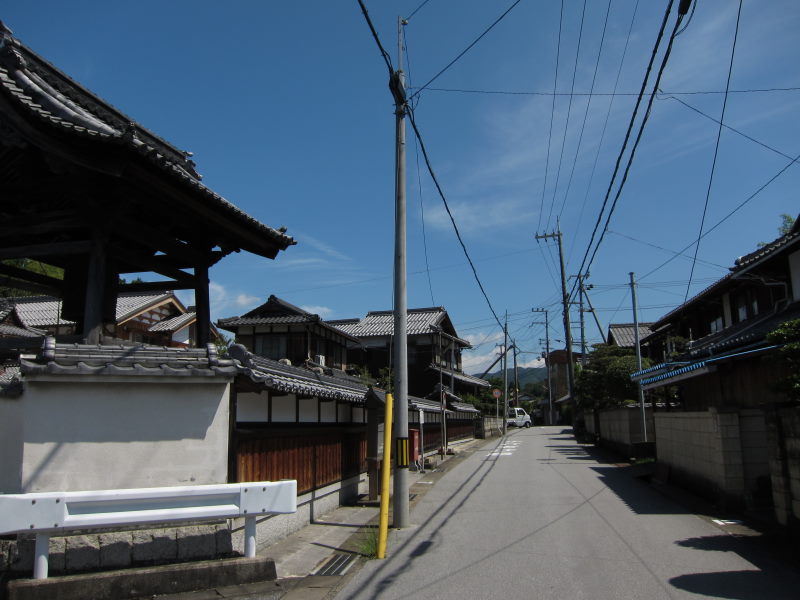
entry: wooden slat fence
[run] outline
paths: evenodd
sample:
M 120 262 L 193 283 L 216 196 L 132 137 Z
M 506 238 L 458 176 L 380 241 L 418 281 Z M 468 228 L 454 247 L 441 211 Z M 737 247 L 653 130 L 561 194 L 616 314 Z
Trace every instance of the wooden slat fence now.
M 339 428 L 326 431 L 272 429 L 237 431 L 237 481 L 274 481 L 282 479 L 296 479 L 298 483 L 298 493 L 304 493 L 357 475 L 366 471 L 366 428 L 352 429 Z

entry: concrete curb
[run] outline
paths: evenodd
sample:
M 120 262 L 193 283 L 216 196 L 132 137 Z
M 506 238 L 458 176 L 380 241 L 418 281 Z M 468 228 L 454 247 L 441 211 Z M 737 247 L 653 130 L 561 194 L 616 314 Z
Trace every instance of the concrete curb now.
M 6 600 L 128 600 L 162 594 L 170 594 L 265 581 L 274 581 L 277 577 L 275 562 L 272 558 L 257 557 L 252 559 L 244 558 L 215 560 L 112 571 L 55 577 L 41 580 L 26 579 L 12 580 L 6 585 L 5 596 Z

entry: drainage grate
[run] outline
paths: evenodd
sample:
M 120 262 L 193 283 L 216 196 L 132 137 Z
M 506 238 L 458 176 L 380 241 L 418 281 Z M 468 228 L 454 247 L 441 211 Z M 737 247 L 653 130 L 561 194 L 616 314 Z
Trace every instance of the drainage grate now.
M 326 562 L 314 575 L 325 576 L 344 575 L 350 567 L 354 563 L 356 556 L 355 554 L 337 553 Z

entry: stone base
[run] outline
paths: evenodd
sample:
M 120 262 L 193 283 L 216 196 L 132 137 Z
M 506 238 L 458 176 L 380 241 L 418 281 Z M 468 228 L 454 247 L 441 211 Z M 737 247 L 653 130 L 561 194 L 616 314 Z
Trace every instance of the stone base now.
M 127 600 L 164 594 L 170 594 L 265 581 L 277 580 L 275 561 L 269 558 L 257 557 L 251 559 L 243 558 L 206 561 L 73 575 L 38 580 L 28 579 L 11 580 L 7 583 L 4 597 L 8 600 L 51 600 L 55 598 L 62 600 Z

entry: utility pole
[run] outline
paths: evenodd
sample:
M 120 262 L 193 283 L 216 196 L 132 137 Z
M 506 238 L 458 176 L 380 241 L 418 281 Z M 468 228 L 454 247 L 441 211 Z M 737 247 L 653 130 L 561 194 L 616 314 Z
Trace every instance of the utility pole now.
M 406 268 L 406 162 L 405 117 L 407 108 L 402 55 L 402 41 L 404 21 L 398 16 L 398 68 L 391 74 L 390 89 L 395 100 L 396 134 L 395 233 L 394 272 L 394 376 L 395 424 L 394 428 L 395 448 L 395 460 L 393 505 L 394 527 L 404 528 L 409 526 L 409 513 L 408 472 L 409 464 L 408 403 L 407 312 Z
M 581 346 L 581 366 L 584 366 L 586 361 L 586 344 L 585 329 L 584 306 L 584 295 L 583 276 L 578 273 L 577 278 L 579 286 L 579 304 L 580 324 Z
M 517 358 L 518 350 L 514 344 L 513 348 L 514 378 L 514 391 L 515 403 L 518 407 L 519 403 L 519 376 L 517 362 Z
M 503 436 L 507 435 L 507 424 L 508 402 L 508 361 L 507 361 L 508 345 L 507 310 L 506 309 L 504 325 L 504 348 L 503 371 L 503 375 L 504 389 L 503 393 L 504 403 L 504 407 L 502 416 L 503 430 Z
M 593 287 L 590 283 L 589 287 L 583 286 L 584 295 L 589 306 L 589 312 L 591 312 L 593 316 L 600 335 L 601 339 L 605 340 L 606 336 L 605 332 L 602 327 L 600 323 L 598 318 L 597 313 L 592 304 L 590 298 L 587 291 Z
M 635 273 L 629 272 L 632 297 L 632 303 L 634 323 L 634 333 L 637 364 L 637 370 L 642 371 L 642 364 L 639 329 L 638 312 L 636 290 Z M 641 409 L 643 441 L 648 442 L 647 434 L 645 405 L 644 400 L 644 392 L 640 381 L 637 384 L 640 405 Z
M 556 238 L 558 242 L 561 275 L 562 291 L 563 317 L 567 358 L 567 377 L 568 393 L 570 400 L 575 401 L 574 390 L 574 369 L 572 345 L 572 338 L 569 309 L 569 295 L 567 291 L 567 283 L 563 253 L 562 234 L 559 228 L 557 231 L 547 234 L 536 234 L 535 239 L 543 239 Z
M 545 340 L 546 346 L 545 359 L 545 363 L 547 374 L 548 389 L 549 421 L 550 425 L 554 424 L 553 402 L 552 391 L 551 371 L 549 361 L 550 348 L 549 327 L 549 312 L 547 309 L 539 308 L 533 308 L 532 312 L 544 313 L 545 317 Z

